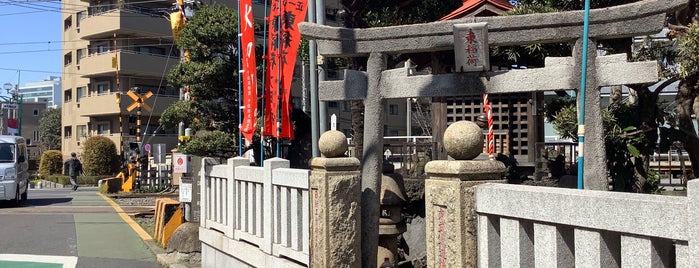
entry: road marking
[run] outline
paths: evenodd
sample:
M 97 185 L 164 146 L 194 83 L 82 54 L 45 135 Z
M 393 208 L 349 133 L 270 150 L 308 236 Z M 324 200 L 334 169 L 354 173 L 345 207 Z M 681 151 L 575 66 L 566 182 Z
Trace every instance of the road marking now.
M 0 264 L 4 261 L 24 263 L 58 264 L 62 264 L 62 268 L 75 268 L 77 264 L 78 257 L 72 256 L 61 256 L 39 255 L 15 254 L 0 254 Z M 51 267 L 50 265 L 40 267 Z M 24 267 L 34 267 L 30 265 Z
M 103 194 L 98 192 L 97 194 L 110 204 L 122 219 L 140 236 L 142 240 L 146 241 L 149 240 L 153 240 L 151 236 L 137 223 L 126 214 L 121 207 L 112 200 Z

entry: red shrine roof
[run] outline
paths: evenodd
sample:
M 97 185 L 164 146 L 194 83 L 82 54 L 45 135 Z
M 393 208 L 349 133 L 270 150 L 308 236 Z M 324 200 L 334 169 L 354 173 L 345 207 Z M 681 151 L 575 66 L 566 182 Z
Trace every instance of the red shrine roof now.
M 464 0 L 463 5 L 449 14 L 441 18 L 440 21 L 456 19 L 468 16 L 493 16 L 510 10 L 514 8 L 509 2 L 508 0 Z

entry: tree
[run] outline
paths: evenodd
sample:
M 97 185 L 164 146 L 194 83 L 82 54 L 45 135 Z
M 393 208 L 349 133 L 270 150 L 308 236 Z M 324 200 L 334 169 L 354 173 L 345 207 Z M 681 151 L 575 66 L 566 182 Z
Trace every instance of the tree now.
M 198 113 L 191 100 L 181 100 L 173 103 L 164 110 L 159 120 L 160 125 L 165 129 L 177 129 L 180 122 L 182 122 L 186 125 L 192 127 L 196 129 L 203 128 L 198 124 L 199 122 L 196 117 Z
M 237 105 L 238 87 L 237 56 L 236 52 L 238 31 L 237 14 L 235 10 L 219 5 L 201 6 L 195 10 L 195 14 L 180 33 L 180 38 L 177 42 L 178 46 L 189 53 L 189 61 L 181 62 L 172 69 L 168 75 L 168 83 L 174 87 L 185 87 L 189 88 L 191 96 L 190 110 L 194 109 L 196 117 L 184 116 L 190 123 L 197 120 L 201 123 L 191 126 L 195 129 L 218 130 L 228 133 L 238 133 L 238 110 Z M 186 104 L 179 103 L 169 107 L 165 114 L 179 114 Z
M 109 138 L 101 136 L 94 136 L 87 139 L 84 144 L 84 149 L 82 155 L 82 162 L 85 175 L 91 176 L 108 175 L 114 175 L 118 169 L 119 157 L 116 150 L 116 145 Z
M 56 149 L 60 150 L 61 146 L 61 107 L 57 108 L 50 108 L 46 110 L 42 116 L 39 121 L 40 141 L 43 148 L 47 150 L 54 150 Z
M 699 93 L 699 3 L 696 1 L 689 1 L 689 7 L 693 7 L 693 9 L 687 9 L 685 16 L 692 20 L 678 18 L 677 21 L 687 23 L 688 27 L 673 27 L 678 29 L 679 41 L 679 55 L 678 60 L 682 70 L 679 76 L 682 79 L 678 87 L 678 94 L 676 98 L 677 126 L 680 132 L 684 134 L 685 146 L 692 164 L 692 173 L 689 178 L 695 178 L 699 173 L 699 137 L 692 121 L 692 115 L 699 115 L 699 106 L 697 104 Z
M 208 131 L 186 143 L 182 148 L 183 153 L 201 156 L 205 156 L 225 158 L 235 157 L 236 153 L 233 146 L 235 143 L 229 134 L 217 130 L 215 131 Z

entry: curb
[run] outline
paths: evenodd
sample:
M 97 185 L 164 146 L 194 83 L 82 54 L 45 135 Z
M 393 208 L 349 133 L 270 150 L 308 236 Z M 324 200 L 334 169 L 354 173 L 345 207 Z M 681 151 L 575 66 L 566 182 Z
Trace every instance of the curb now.
M 145 230 L 139 225 L 132 220 L 123 210 L 119 205 L 108 197 L 101 193 L 97 192 L 97 195 L 102 197 L 107 203 L 114 208 L 124 221 L 127 224 L 137 233 L 144 243 L 148 248 L 155 256 L 157 262 L 165 267 L 176 268 L 182 268 L 201 267 L 199 266 L 191 266 L 186 264 L 180 263 L 176 256 L 172 256 L 167 253 L 165 249 L 161 248 Z

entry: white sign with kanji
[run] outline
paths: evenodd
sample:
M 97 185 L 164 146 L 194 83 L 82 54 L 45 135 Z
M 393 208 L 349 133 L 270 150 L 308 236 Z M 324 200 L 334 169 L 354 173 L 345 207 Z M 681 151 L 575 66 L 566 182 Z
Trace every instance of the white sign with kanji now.
M 179 187 L 179 201 L 182 202 L 192 202 L 192 184 L 191 179 L 186 182 L 183 180 Z
M 489 71 L 489 61 L 488 32 L 487 23 L 483 22 L 481 23 L 474 23 L 454 24 L 453 28 L 454 34 L 454 44 L 455 64 L 456 72 L 470 72 Z

